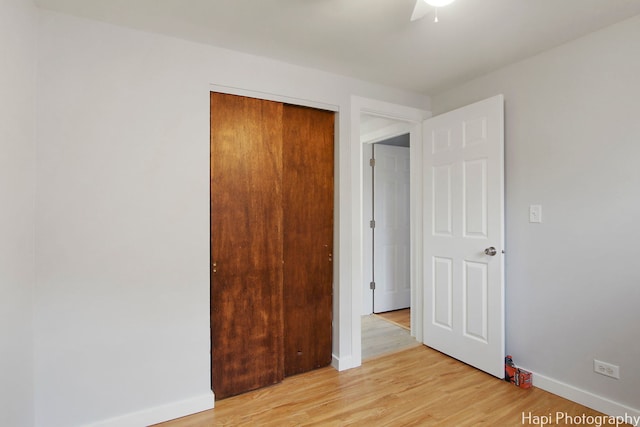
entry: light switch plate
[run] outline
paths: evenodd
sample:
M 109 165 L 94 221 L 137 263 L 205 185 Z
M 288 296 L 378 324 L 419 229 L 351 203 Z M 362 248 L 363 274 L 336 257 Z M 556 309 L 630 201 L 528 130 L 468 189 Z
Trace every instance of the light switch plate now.
M 529 222 L 532 223 L 541 223 L 542 221 L 542 210 L 541 205 L 530 205 L 529 210 Z

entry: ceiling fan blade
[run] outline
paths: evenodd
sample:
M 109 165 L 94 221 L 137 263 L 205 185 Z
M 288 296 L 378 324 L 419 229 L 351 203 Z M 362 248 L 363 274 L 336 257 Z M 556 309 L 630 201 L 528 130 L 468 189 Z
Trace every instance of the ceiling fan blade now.
M 423 18 L 431 12 L 433 8 L 427 4 L 424 0 L 416 0 L 416 3 L 411 17 L 411 21 L 413 21 L 418 20 Z

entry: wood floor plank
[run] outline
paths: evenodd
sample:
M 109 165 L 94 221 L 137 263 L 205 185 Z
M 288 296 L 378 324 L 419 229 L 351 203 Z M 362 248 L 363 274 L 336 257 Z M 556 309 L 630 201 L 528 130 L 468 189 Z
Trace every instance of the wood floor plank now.
M 529 425 L 522 422 L 523 413 L 541 416 L 563 412 L 576 416 L 595 416 L 603 414 L 536 388 L 525 390 L 504 382 L 424 346 L 419 346 L 400 352 L 366 361 L 361 367 L 341 372 L 329 367 L 285 379 L 283 383 L 216 402 L 216 409 L 157 425 L 164 427 L 263 426 L 336 426 L 518 426 Z M 549 426 L 562 425 L 553 422 Z

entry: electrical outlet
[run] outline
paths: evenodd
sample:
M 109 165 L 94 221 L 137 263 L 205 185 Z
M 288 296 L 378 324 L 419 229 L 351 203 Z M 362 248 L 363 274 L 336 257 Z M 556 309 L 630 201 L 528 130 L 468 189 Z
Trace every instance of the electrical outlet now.
M 594 372 L 617 379 L 621 378 L 620 377 L 619 370 L 619 366 L 604 362 L 594 359 Z

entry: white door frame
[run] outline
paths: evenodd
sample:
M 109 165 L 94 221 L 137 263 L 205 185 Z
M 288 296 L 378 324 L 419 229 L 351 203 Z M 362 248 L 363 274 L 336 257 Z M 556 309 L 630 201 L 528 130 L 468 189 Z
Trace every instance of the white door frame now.
M 411 303 L 412 309 L 411 313 L 412 335 L 422 343 L 423 314 L 422 265 L 417 261 L 422 259 L 422 230 L 422 205 L 421 201 L 422 187 L 422 122 L 432 115 L 428 111 L 366 98 L 352 96 L 350 116 L 351 126 L 351 176 L 352 190 L 351 245 L 352 274 L 351 283 L 351 339 L 352 356 L 348 367 L 343 365 L 340 370 L 360 366 L 362 361 L 361 330 L 362 289 L 364 273 L 363 268 L 364 264 L 363 235 L 364 226 L 363 213 L 364 186 L 363 181 L 363 146 L 360 135 L 360 115 L 364 113 L 410 123 L 410 162 L 411 174 L 410 181 L 412 202 L 410 224 L 412 232 L 411 249 L 411 281 L 412 295 Z

